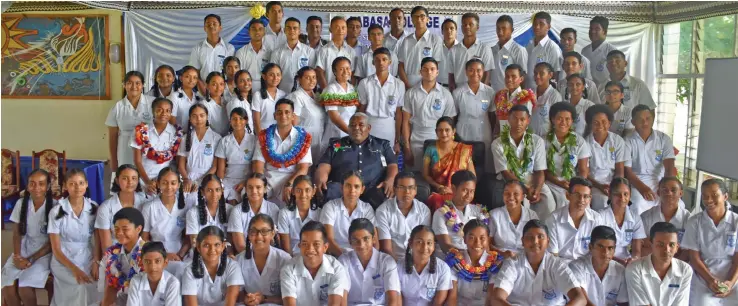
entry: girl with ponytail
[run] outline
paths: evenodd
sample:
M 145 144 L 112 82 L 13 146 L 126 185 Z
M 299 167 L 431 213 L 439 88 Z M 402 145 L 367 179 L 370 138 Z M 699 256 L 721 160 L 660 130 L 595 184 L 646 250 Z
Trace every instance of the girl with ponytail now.
M 292 259 L 290 255 L 274 246 L 276 230 L 273 219 L 269 215 L 258 213 L 249 221 L 247 229 L 248 237 L 246 241 L 245 250 L 235 258 L 241 270 L 245 284 L 244 288 L 245 294 L 242 301 L 245 305 L 278 304 L 282 303 L 280 283 L 280 269 Z
M 232 111 L 236 108 L 242 108 L 249 113 L 248 125 L 251 130 L 254 131 L 253 119 L 251 115 L 252 109 L 251 101 L 253 101 L 253 90 L 252 75 L 245 69 L 236 72 L 234 76 L 235 88 L 233 97 L 227 101 L 227 114 L 232 114 Z
M 113 217 L 119 210 L 125 207 L 132 207 L 140 210 L 144 202 L 148 200 L 140 185 L 139 172 L 137 168 L 129 164 L 125 164 L 118 167 L 116 171 L 115 176 L 111 190 L 112 196 L 103 202 L 99 207 L 95 222 L 96 236 L 99 242 L 98 246 L 103 253 L 112 245 L 118 242 L 115 238 L 114 231 Z
M 276 102 L 282 98 L 287 94 L 278 88 L 282 78 L 282 71 L 281 67 L 274 63 L 269 63 L 264 66 L 262 70 L 260 91 L 254 97 L 252 103 L 253 117 L 255 133 L 267 128 L 271 125 L 276 123 L 274 116 Z
M 233 244 L 235 248 L 236 253 L 242 252 L 248 242 L 246 239 L 248 226 L 252 218 L 258 214 L 266 214 L 273 220 L 278 218 L 279 208 L 275 203 L 265 200 L 267 182 L 265 176 L 261 173 L 253 173 L 245 179 L 245 196 L 240 204 L 236 205 L 229 215 L 228 226 L 228 231 L 231 235 Z
M 195 239 L 199 231 L 208 226 L 216 226 L 225 232 L 228 221 L 228 215 L 231 210 L 226 204 L 223 194 L 223 186 L 219 177 L 214 174 L 206 174 L 202 181 L 202 185 L 198 188 L 196 206 L 189 209 L 186 215 L 186 227 L 185 234 L 190 238 L 190 242 L 194 245 Z
M 165 98 L 173 100 L 177 93 L 178 89 L 179 89 L 175 71 L 171 66 L 167 65 L 161 65 L 156 69 L 154 82 L 151 88 L 146 94 L 155 98 Z
M 210 127 L 210 122 L 208 118 L 210 112 L 205 105 L 198 103 L 189 108 L 189 122 L 185 132 L 184 146 L 180 145 L 177 153 L 178 157 L 177 164 L 179 173 L 182 174 L 184 181 L 184 191 L 188 193 L 194 191 L 205 174 L 214 174 L 216 171 L 216 166 L 214 153 L 221 136 Z
M 299 242 L 300 240 L 300 231 L 304 224 L 310 221 L 318 221 L 322 209 L 317 205 L 317 201 L 314 197 L 316 190 L 311 178 L 307 175 L 300 175 L 294 179 L 291 199 L 285 208 L 280 209 L 277 222 L 281 247 L 284 250 L 294 255 L 300 255 L 300 249 Z
M 450 268 L 440 259 L 433 256 L 435 248 L 435 235 L 433 231 L 429 226 L 423 225 L 418 225 L 411 232 L 406 253 L 404 262 L 401 261 L 398 266 L 400 283 L 402 290 L 403 305 L 444 305 L 452 287 Z M 420 284 L 415 283 L 419 280 Z
M 179 89 L 177 94 L 172 101 L 174 105 L 172 113 L 172 123 L 175 123 L 181 127 L 187 126 L 189 119 L 189 114 L 188 112 L 192 105 L 193 105 L 204 100 L 198 91 L 197 86 L 199 78 L 199 70 L 191 66 L 184 66 L 182 69 L 179 79 Z
M 557 91 L 553 82 L 554 70 L 552 66 L 546 62 L 543 62 L 536 64 L 534 71 L 534 79 L 536 86 L 534 90 L 536 95 L 536 102 L 532 114 L 531 112 L 530 127 L 534 133 L 542 137 L 546 136 L 549 130 L 550 122 L 548 115 L 549 110 L 552 105 L 563 100 L 562 95 Z
M 257 145 L 258 141 L 257 136 L 252 131 L 248 124 L 249 118 L 249 112 L 245 109 L 239 107 L 232 110 L 230 117 L 230 125 L 229 134 L 222 138 L 217 146 L 215 153 L 216 174 L 223 179 L 225 196 L 229 204 L 234 205 L 241 201 L 241 193 L 236 191 L 236 186 L 245 180 L 251 172 L 251 163 L 254 152 L 258 149 Z
M 225 89 L 225 77 L 220 72 L 212 71 L 206 78 L 206 83 L 207 85 L 205 95 L 205 101 L 201 102 L 208 110 L 208 119 L 213 130 L 222 136 L 227 134 L 228 126 L 228 122 L 226 118 L 226 99 L 224 95 Z
M 317 75 L 313 68 L 307 66 L 302 68 L 296 73 L 294 85 L 292 91 L 287 98 L 294 102 L 294 109 L 297 125 L 303 127 L 312 136 L 311 145 L 311 152 L 314 160 L 319 160 L 323 151 L 321 145 L 327 146 L 328 138 L 323 137 L 324 129 L 326 121 L 326 112 L 319 102 L 321 96 L 316 92 L 317 80 Z M 323 144 L 323 139 L 325 139 L 325 144 Z
M 208 226 L 199 230 L 194 241 L 193 261 L 185 268 L 182 278 L 181 294 L 185 305 L 236 305 L 240 289 L 244 284 L 243 276 L 237 263 L 229 258 L 226 251 L 226 239 L 225 232 L 217 226 Z
M 49 266 L 51 258 L 51 249 L 47 232 L 48 218 L 50 210 L 55 203 L 50 186 L 51 178 L 47 171 L 40 169 L 36 169 L 30 173 L 24 197 L 16 202 L 9 220 L 14 223 L 13 230 L 13 253 L 2 268 L 2 291 L 3 299 L 10 305 L 36 305 L 36 288 L 44 288 L 50 271 Z
M 225 87 L 223 95 L 226 103 L 236 97 L 234 91 L 236 87 L 235 78 L 235 73 L 240 70 L 240 61 L 237 57 L 233 56 L 229 56 L 224 59 L 221 73 L 225 79 Z

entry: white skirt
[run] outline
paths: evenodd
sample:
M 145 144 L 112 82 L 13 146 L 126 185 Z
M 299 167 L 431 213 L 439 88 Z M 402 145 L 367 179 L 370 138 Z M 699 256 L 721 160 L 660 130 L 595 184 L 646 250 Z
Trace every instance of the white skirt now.
M 386 118 L 372 117 L 370 116 L 368 121 L 371 126 L 370 134 L 375 137 L 387 140 L 390 142 L 391 147 L 394 145 L 396 132 L 395 118 L 391 117 Z
M 11 254 L 2 269 L 1 287 L 12 286 L 17 279 L 18 281 L 18 287 L 44 288 L 50 273 L 50 268 L 51 254 L 48 254 L 36 260 L 29 268 L 21 270 L 15 267 L 13 263 L 13 254 Z
M 51 259 L 50 269 L 54 276 L 54 294 L 50 305 L 54 306 L 85 305 L 94 305 L 99 303 L 102 298 L 102 294 L 96 289 L 97 285 L 95 282 L 82 285 L 78 284 L 72 272 L 56 260 Z

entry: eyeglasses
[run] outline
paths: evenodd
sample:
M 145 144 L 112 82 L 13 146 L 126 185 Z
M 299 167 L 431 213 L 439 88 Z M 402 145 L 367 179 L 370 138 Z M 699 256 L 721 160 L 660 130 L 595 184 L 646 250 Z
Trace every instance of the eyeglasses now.
M 257 235 L 258 234 L 262 236 L 266 236 L 273 232 L 273 230 L 271 229 L 249 229 L 248 231 L 248 235 L 253 236 Z
M 395 187 L 398 191 L 403 191 L 407 192 L 409 191 L 413 191 L 417 189 L 417 186 L 414 185 L 406 186 L 399 185 Z

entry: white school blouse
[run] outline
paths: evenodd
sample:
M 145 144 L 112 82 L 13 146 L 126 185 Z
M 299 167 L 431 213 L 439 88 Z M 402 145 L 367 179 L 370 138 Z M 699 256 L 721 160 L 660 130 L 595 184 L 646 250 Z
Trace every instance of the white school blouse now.
M 321 265 L 314 278 L 304 265 L 303 257 L 297 256 L 291 259 L 280 271 L 280 281 L 283 298 L 291 297 L 297 299 L 299 304 L 310 305 L 327 305 L 329 295 L 338 295 L 342 297 L 345 291 L 349 292 L 351 285 L 348 274 L 345 267 L 335 258 L 329 255 L 324 254 Z
M 425 306 L 432 305 L 435 295 L 437 291 L 451 290 L 453 287 L 451 279 L 451 271 L 448 265 L 444 261 L 432 255 L 430 259 L 436 261 L 436 269 L 435 273 L 430 273 L 430 262 L 418 273 L 414 267 L 410 267 L 411 271 L 407 273 L 405 264 L 405 260 L 399 262 L 398 267 L 398 274 L 402 291 L 403 305 L 412 305 Z
M 285 234 L 289 235 L 291 250 L 288 250 L 292 255 L 300 255 L 300 249 L 299 245 L 300 241 L 300 231 L 305 224 L 310 221 L 318 221 L 321 213 L 321 208 L 309 209 L 305 219 L 301 219 L 298 209 L 290 210 L 287 206 L 279 210 L 277 222 L 277 230 L 279 234 Z
M 143 272 L 136 274 L 131 281 L 128 290 L 127 306 L 177 306 L 182 305 L 182 298 L 180 294 L 180 281 L 173 275 L 165 270 L 163 270 L 155 292 L 151 292 L 151 286 L 149 282 L 147 274 Z
M 29 199 L 26 216 L 26 234 L 21 237 L 21 247 L 19 251 L 21 257 L 28 258 L 50 241 L 47 232 L 48 224 L 46 220 L 46 209 L 47 205 L 55 205 L 55 202 L 49 203 L 44 202 L 38 209 L 34 208 L 33 200 Z M 15 267 L 13 263 L 13 254 L 9 257 L 2 269 L 2 287 L 11 286 L 17 279 L 19 287 L 43 288 L 46 283 L 50 270 L 49 266 L 52 254 L 50 253 L 33 262 L 30 267 L 22 270 Z M 13 209 L 10 217 L 10 221 L 17 224 L 21 222 L 20 218 L 23 199 L 21 197 L 16 203 Z
M 133 153 L 130 147 L 130 139 L 134 133 L 135 127 L 142 122 L 153 123 L 153 116 L 152 103 L 155 98 L 141 94 L 137 107 L 134 109 L 130 101 L 125 97 L 117 102 L 110 110 L 104 124 L 109 127 L 114 127 L 118 128 L 117 156 L 119 165 L 128 164 L 133 164 Z
M 245 236 L 248 236 L 247 232 L 250 220 L 258 214 L 265 214 L 269 216 L 276 222 L 279 211 L 279 207 L 275 203 L 262 199 L 260 210 L 258 212 L 254 212 L 249 206 L 249 212 L 243 212 L 243 205 L 250 205 L 245 197 L 243 202 L 237 205 L 231 210 L 228 221 L 228 233 L 241 233 Z
M 185 195 L 185 206 L 180 210 L 178 199 L 177 197 L 170 212 L 162 202 L 160 196 L 143 205 L 142 212 L 145 223 L 144 222 L 143 232 L 148 232 L 151 236 L 151 241 L 159 241 L 163 243 L 168 253 L 177 253 L 181 248 L 183 239 L 182 234 L 186 226 L 186 217 L 187 213 L 196 203 L 197 194 L 193 192 Z
M 627 151 L 627 148 L 623 139 L 613 132 L 609 132 L 602 146 L 597 142 L 592 134 L 588 135 L 585 140 L 591 150 L 591 156 L 589 160 L 589 166 L 591 175 L 597 182 L 608 185 L 614 176 L 615 165 L 620 162 L 625 163 L 626 159 L 630 157 Z
M 286 96 L 285 92 L 278 88 L 276 96 L 272 96 L 267 90 L 267 97 L 263 99 L 260 92 L 254 92 L 252 98 L 252 110 L 255 112 L 260 112 L 260 126 L 262 130 L 266 129 L 273 124 L 276 124 L 276 120 L 274 118 L 276 103 L 278 100 Z M 253 132 L 258 134 L 258 131 Z
M 351 289 L 348 295 L 348 301 L 349 305 L 384 305 L 386 302 L 386 291 L 396 291 L 399 295 L 401 290 L 396 261 L 390 255 L 383 253 L 373 248 L 371 257 L 365 269 L 354 250 L 341 255 L 338 259 L 347 270 L 351 283 Z
M 507 301 L 513 305 L 528 305 L 532 306 L 555 305 L 566 305 L 565 297 L 570 290 L 581 286 L 568 266 L 565 260 L 546 252 L 536 274 L 533 270 L 525 255 L 505 259 L 499 272 L 494 279 L 495 287 L 503 290 L 509 294 Z
M 523 228 L 529 220 L 539 219 L 535 211 L 531 210 L 529 207 L 521 206 L 522 211 L 520 219 L 517 225 L 513 224 L 509 213 L 506 207 L 502 206 L 494 209 L 490 212 L 489 235 L 494 239 L 495 247 L 504 251 L 512 251 L 516 253 L 520 253 L 524 251 L 522 240 Z
M 95 228 L 97 229 L 110 230 L 113 244 L 117 243 L 114 232 L 114 225 L 113 220 L 114 216 L 122 207 L 118 193 L 113 193 L 110 197 L 101 204 L 98 208 L 95 220 Z M 150 200 L 144 192 L 134 192 L 134 203 L 133 207 L 140 211 L 142 208 L 143 204 Z
M 216 275 L 214 280 L 210 278 L 204 263 L 202 262 L 203 278 L 195 278 L 192 271 L 192 265 L 197 263 L 191 263 L 186 267 L 181 280 L 181 296 L 197 296 L 198 305 L 209 306 L 220 306 L 224 305 L 225 297 L 228 286 L 243 286 L 244 282 L 243 275 L 237 262 L 228 258 L 226 264 L 226 268 L 222 276 Z
M 247 293 L 260 293 L 266 296 L 272 296 L 281 298 L 280 271 L 292 258 L 287 252 L 271 246 L 264 266 L 260 274 L 256 265 L 252 253 L 252 258 L 247 259 L 245 255 L 245 251 L 237 255 L 236 260 L 244 279 L 243 291 Z M 267 303 L 261 305 L 276 305 Z
M 177 132 L 175 127 L 168 122 L 163 132 L 159 133 L 153 123 L 148 123 L 148 138 L 153 150 L 159 151 L 170 150 L 176 141 L 176 136 Z M 141 151 L 141 157 L 143 169 L 139 169 L 139 171 L 145 171 L 150 180 L 156 180 L 160 170 L 171 165 L 173 162 L 176 166 L 176 159 L 174 156 L 168 161 L 161 163 L 158 162 L 149 158 Z M 144 146 L 137 143 L 135 136 L 132 136 L 130 140 L 129 147 L 141 150 Z M 183 143 L 184 139 L 181 140 L 180 146 L 184 145 Z
M 625 215 L 622 226 L 618 226 L 614 213 L 611 207 L 607 207 L 599 211 L 602 218 L 603 224 L 611 228 L 615 231 L 617 240 L 615 253 L 614 256 L 621 259 L 626 259 L 631 257 L 628 248 L 633 240 L 644 239 L 647 237 L 646 236 L 642 221 L 636 213 L 635 209 L 630 207 L 626 208 Z
M 556 209 L 545 222 L 549 229 L 550 233 L 550 239 L 548 251 L 555 254 L 557 253 L 560 258 L 572 260 L 576 259 L 589 253 L 589 246 L 591 239 L 591 233 L 595 226 L 603 225 L 603 219 L 599 213 L 587 207 L 578 228 L 575 228 L 569 213 L 569 205 Z
M 537 98 L 535 106 L 531 114 L 530 127 L 536 134 L 542 137 L 546 137 L 546 136 L 550 130 L 551 125 L 549 115 L 549 110 L 554 103 L 564 101 L 562 95 L 552 86 L 550 85 L 541 96 Z M 537 93 L 537 88 L 533 91 Z
M 58 234 L 60 238 L 62 252 L 72 263 L 85 272 L 89 272 L 89 265 L 92 259 L 94 224 L 95 216 L 92 212 L 94 206 L 98 204 L 88 198 L 84 198 L 84 206 L 79 216 L 75 215 L 68 198 L 63 198 L 50 211 L 49 215 L 48 234 Z M 52 261 L 52 265 L 62 266 L 54 256 Z M 67 213 L 62 217 L 57 219 L 60 209 Z
M 375 215 L 374 210 L 371 205 L 357 198 L 357 205 L 352 214 L 350 216 L 342 198 L 338 198 L 329 201 L 323 206 L 320 218 L 320 222 L 326 225 L 330 225 L 333 227 L 334 239 L 340 248 L 344 250 L 350 250 L 349 235 L 348 233 L 349 227 L 352 221 L 359 218 L 365 218 L 369 220 L 373 223 L 375 222 Z
M 225 97 L 221 97 L 221 104 L 218 104 L 215 100 L 211 98 L 210 101 L 205 100 L 201 100 L 199 103 L 205 106 L 208 111 L 208 121 L 210 125 L 209 129 L 210 128 L 220 136 L 226 135 L 228 133 L 230 116 L 226 114 L 227 106 L 226 107 L 227 100 Z
M 220 213 L 220 208 L 217 209 L 215 215 L 211 216 L 207 207 L 205 208 L 206 218 L 206 223 L 203 225 L 200 224 L 199 220 L 199 209 L 197 204 L 187 211 L 186 216 L 186 235 L 197 235 L 199 231 L 208 226 L 215 226 L 219 227 L 222 231 L 226 232 L 227 230 L 228 211 L 231 211 L 227 209 L 226 218 L 225 222 L 221 223 L 219 215 Z
M 215 157 L 224 159 L 226 162 L 225 174 L 223 180 L 230 179 L 241 181 L 250 175 L 251 171 L 251 162 L 254 152 L 257 148 L 258 139 L 256 135 L 246 133 L 240 143 L 236 139 L 232 133 L 230 133 L 222 138 L 221 138 L 215 150 Z
M 628 294 L 625 276 L 625 267 L 614 260 L 610 260 L 607 271 L 601 280 L 593 267 L 591 255 L 587 255 L 569 263 L 569 267 L 576 279 L 581 285 L 590 301 L 595 305 L 614 306 L 620 303 L 628 303 Z
M 201 140 L 197 138 L 197 134 L 194 130 L 188 135 L 184 135 L 183 139 L 178 151 L 177 155 L 183 157 L 187 158 L 186 168 L 187 168 L 189 178 L 193 181 L 200 181 L 207 171 L 212 167 L 214 160 L 214 153 L 221 138 L 221 136 L 208 126 L 207 129 Z M 188 137 L 191 137 L 191 146 L 190 151 L 186 151 L 186 142 Z
M 486 271 L 489 278 L 486 282 L 480 279 L 469 281 L 459 277 L 459 272 L 457 272 L 451 267 L 451 278 L 452 282 L 456 282 L 457 288 L 457 301 L 458 305 L 479 306 L 483 306 L 485 305 L 487 293 L 494 276 L 491 270 Z M 483 267 L 489 256 L 488 252 L 483 252 L 482 256 L 479 259 L 478 264 Z M 472 262 L 466 250 L 461 250 L 462 256 L 466 262 Z
M 378 207 L 375 214 L 377 231 L 379 240 L 391 240 L 393 253 L 398 262 L 404 260 L 407 246 L 408 247 L 410 234 L 415 227 L 419 225 L 431 226 L 431 217 L 429 208 L 423 203 L 413 198 L 413 205 L 407 216 L 403 215 L 398 206 L 396 197 L 387 200 Z

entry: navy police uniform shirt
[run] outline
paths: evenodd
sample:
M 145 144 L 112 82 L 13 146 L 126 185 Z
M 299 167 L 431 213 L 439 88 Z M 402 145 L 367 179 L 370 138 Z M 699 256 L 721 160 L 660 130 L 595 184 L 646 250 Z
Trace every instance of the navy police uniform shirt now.
M 338 140 L 332 140 L 320 160 L 320 164 L 331 164 L 331 171 L 329 175 L 329 181 L 336 182 L 341 182 L 345 174 L 352 171 L 359 171 L 367 188 L 374 187 L 380 183 L 384 176 L 386 165 L 397 164 L 397 160 L 389 141 L 369 135 L 365 141 L 360 144 L 354 143 L 349 136 L 344 137 Z

